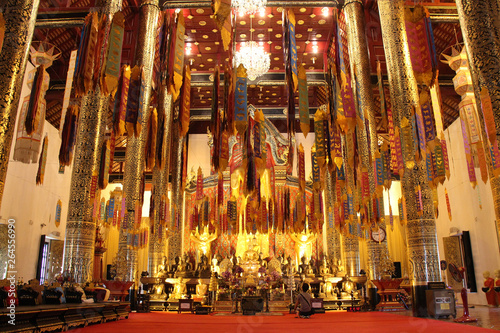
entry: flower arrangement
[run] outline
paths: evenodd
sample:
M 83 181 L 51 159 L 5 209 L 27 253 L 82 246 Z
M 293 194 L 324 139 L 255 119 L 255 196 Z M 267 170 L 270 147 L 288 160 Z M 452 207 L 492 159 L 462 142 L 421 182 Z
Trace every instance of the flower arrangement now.
M 230 271 L 226 271 L 222 273 L 222 278 L 227 282 L 229 282 L 230 281 L 232 277 L 232 273 Z
M 242 273 L 243 273 L 243 268 L 239 266 L 235 266 L 234 271 L 234 273 L 238 275 Z

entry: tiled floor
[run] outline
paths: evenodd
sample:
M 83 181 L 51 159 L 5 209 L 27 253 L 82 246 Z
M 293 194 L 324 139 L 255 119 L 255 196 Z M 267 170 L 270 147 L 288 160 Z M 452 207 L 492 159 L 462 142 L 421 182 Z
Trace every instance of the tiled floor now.
M 498 330 L 500 330 L 500 307 L 495 307 L 479 306 L 477 305 L 469 309 L 469 314 L 470 316 L 478 319 L 478 321 L 474 323 L 465 323 L 462 325 L 469 325 Z M 457 310 L 457 317 L 461 317 L 463 314 L 463 307 L 458 305 Z M 412 316 L 412 312 L 411 311 L 397 312 L 393 312 L 395 313 L 405 315 Z M 453 322 L 454 319 L 451 317 L 449 318 L 441 318 L 436 320 Z

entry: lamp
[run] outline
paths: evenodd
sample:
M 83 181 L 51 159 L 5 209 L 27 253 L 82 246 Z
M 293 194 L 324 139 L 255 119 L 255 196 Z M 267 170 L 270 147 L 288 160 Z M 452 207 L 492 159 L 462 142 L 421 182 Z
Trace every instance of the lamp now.
M 236 52 L 234 57 L 235 67 L 236 69 L 242 63 L 247 71 L 247 75 L 249 80 L 253 81 L 258 77 L 268 72 L 270 65 L 270 57 L 269 53 L 265 52 L 264 47 L 253 41 L 253 30 L 252 25 L 253 13 L 251 17 L 250 31 L 251 33 L 249 42 L 241 42 L 240 50 Z M 256 2 L 254 1 L 248 1 L 251 2 Z
M 266 8 L 267 0 L 232 0 L 231 5 L 238 12 L 240 16 L 242 16 L 246 14 L 254 14 L 262 11 Z

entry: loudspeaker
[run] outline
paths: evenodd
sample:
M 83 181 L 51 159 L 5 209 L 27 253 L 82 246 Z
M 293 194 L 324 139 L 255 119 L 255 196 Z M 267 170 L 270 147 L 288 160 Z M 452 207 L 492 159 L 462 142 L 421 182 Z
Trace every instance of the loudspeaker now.
M 106 279 L 109 281 L 114 279 L 111 276 L 111 266 L 113 265 L 109 264 L 108 263 L 106 270 Z
M 395 269 L 393 274 L 392 275 L 393 278 L 401 278 L 402 276 L 401 266 L 401 262 L 394 262 L 394 267 Z

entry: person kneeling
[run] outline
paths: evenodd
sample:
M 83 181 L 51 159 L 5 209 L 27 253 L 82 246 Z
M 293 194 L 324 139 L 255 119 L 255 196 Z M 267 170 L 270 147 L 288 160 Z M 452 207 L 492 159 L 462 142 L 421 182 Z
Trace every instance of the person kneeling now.
M 303 283 L 301 287 L 301 291 L 298 295 L 295 306 L 295 311 L 299 306 L 299 310 L 298 314 L 300 318 L 308 318 L 314 313 L 312 307 L 311 302 L 312 296 L 308 293 L 307 293 L 309 286 L 307 283 Z

